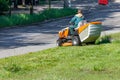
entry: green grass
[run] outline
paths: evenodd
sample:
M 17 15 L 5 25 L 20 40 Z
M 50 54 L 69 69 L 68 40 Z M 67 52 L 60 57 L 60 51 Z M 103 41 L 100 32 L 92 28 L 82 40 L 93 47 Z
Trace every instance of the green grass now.
M 39 1 L 40 6 L 41 5 L 44 5 L 48 3 L 45 1 Z
M 76 9 L 72 9 L 69 8 L 65 9 L 54 9 L 46 10 L 38 14 L 32 14 L 34 15 L 26 14 L 15 14 L 10 17 L 8 16 L 0 16 L 0 28 L 5 27 L 9 27 L 21 25 L 31 24 L 32 23 L 41 22 L 46 20 L 53 19 L 61 17 L 69 16 L 75 14 L 76 13 Z
M 0 80 L 119 80 L 120 78 L 120 37 L 119 33 L 117 34 L 115 34 L 111 35 L 111 43 L 102 44 L 96 45 L 80 46 L 62 47 L 58 47 L 50 49 L 45 50 L 38 52 L 31 53 L 19 56 L 11 57 L 3 59 L 0 59 Z

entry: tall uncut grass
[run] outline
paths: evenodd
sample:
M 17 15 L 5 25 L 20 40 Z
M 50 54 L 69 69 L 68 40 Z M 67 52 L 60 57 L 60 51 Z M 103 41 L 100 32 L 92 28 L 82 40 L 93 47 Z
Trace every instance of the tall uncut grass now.
M 32 14 L 34 15 L 26 14 L 15 14 L 9 17 L 10 16 L 0 16 L 0 28 L 4 27 L 8 27 L 12 26 L 21 25 L 31 24 L 32 23 L 39 22 L 50 19 L 56 18 L 63 17 L 75 14 L 77 12 L 75 11 L 77 10 L 68 8 L 66 9 L 54 9 L 46 10 L 38 14 Z

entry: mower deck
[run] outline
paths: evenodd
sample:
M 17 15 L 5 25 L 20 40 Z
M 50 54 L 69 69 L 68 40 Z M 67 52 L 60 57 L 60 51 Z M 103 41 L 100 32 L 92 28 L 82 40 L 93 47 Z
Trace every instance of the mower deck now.
M 61 45 L 63 46 L 72 46 L 72 42 L 66 42 Z

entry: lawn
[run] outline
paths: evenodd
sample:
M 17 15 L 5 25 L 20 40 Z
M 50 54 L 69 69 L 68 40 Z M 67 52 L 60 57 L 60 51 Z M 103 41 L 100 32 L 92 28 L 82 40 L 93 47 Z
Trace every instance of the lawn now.
M 0 80 L 119 80 L 120 78 L 120 34 L 119 36 L 120 33 L 116 34 L 111 35 L 111 38 L 112 42 L 110 43 L 102 43 L 98 45 L 88 45 L 84 46 L 58 47 L 45 50 L 38 52 L 31 53 L 19 56 L 11 57 L 3 59 L 0 59 Z

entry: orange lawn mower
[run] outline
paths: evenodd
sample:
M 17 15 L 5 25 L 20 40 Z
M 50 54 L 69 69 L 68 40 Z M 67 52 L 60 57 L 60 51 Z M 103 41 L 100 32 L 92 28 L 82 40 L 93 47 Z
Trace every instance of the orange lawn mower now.
M 57 46 L 78 46 L 83 44 L 81 43 L 87 43 L 85 44 L 90 43 L 95 43 L 96 40 L 100 37 L 101 31 L 102 23 L 98 21 L 94 21 L 94 22 L 85 23 L 84 25 L 80 26 L 79 26 L 74 30 L 74 34 L 72 35 L 70 35 L 70 32 L 69 27 L 67 27 L 63 29 L 60 31 L 59 31 L 58 35 L 59 33 L 59 37 L 57 41 Z

